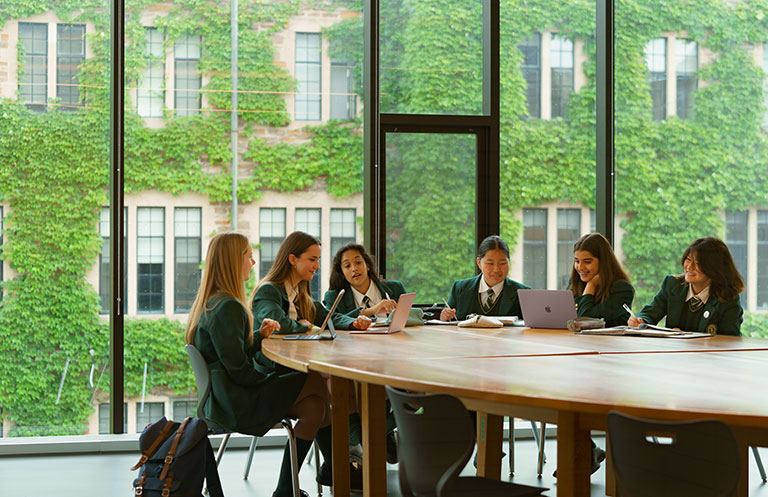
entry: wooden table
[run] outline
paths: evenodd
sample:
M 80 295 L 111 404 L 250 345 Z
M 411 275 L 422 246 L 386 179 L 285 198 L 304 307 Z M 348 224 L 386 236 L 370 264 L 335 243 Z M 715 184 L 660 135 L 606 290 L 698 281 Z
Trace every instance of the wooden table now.
M 478 462 L 479 474 L 500 478 L 501 419 L 505 415 L 546 421 L 558 424 L 558 496 L 589 496 L 589 429 L 605 429 L 606 415 L 611 409 L 657 419 L 719 418 L 733 427 L 741 446 L 742 480 L 737 495 L 746 497 L 747 446 L 768 444 L 768 401 L 762 392 L 768 391 L 768 341 L 720 336 L 694 340 L 580 336 L 553 330 L 491 329 L 478 330 L 423 327 L 388 336 L 352 335 L 342 331 L 334 342 L 285 342 L 275 339 L 264 341 L 264 353 L 275 361 L 300 370 L 315 370 L 331 376 L 334 432 L 334 459 L 341 460 L 348 458 L 348 396 L 351 380 L 361 382 L 364 460 L 364 495 L 372 496 L 386 495 L 386 480 L 383 385 L 430 392 L 444 392 L 460 397 L 469 408 L 479 411 Z M 348 466 L 334 464 L 334 496 L 348 497 Z

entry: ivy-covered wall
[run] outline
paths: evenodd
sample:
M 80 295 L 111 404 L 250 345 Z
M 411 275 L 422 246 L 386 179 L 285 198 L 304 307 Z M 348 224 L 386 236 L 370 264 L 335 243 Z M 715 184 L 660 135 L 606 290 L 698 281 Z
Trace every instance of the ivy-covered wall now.
M 616 4 L 616 112 L 617 208 L 622 217 L 624 259 L 637 288 L 636 307 L 650 300 L 664 274 L 679 271 L 678 260 L 685 246 L 700 235 L 723 235 L 722 211 L 766 204 L 768 157 L 762 126 L 764 74 L 751 57 L 751 45 L 768 41 L 768 0 L 751 0 L 733 4 L 724 0 L 625 0 Z M 99 208 L 107 202 L 108 17 L 101 1 L 5 0 L 0 4 L 0 25 L 53 9 L 62 20 L 93 22 L 96 32 L 87 42 L 94 55 L 81 67 L 80 80 L 87 89 L 87 110 L 31 114 L 12 97 L 0 103 L 0 195 L 8 206 L 3 256 L 19 276 L 5 283 L 0 317 L 0 405 L 16 427 L 12 434 L 81 433 L 91 408 L 91 391 L 86 386 L 91 363 L 89 347 L 104 361 L 108 333 L 98 318 L 98 299 L 83 275 L 93 266 L 101 243 L 96 230 Z M 519 209 L 554 200 L 594 206 L 595 82 L 595 3 L 581 0 L 502 0 L 501 234 L 514 246 L 520 234 Z M 286 127 L 289 117 L 280 93 L 296 89 L 288 72 L 274 63 L 272 36 L 303 8 L 363 10 L 359 0 L 317 2 L 240 0 L 240 89 L 274 91 L 241 96 L 245 172 L 237 193 L 242 202 L 255 202 L 265 188 L 288 193 L 306 188 L 322 176 L 330 193 L 341 197 L 362 191 L 361 123 L 332 122 L 303 130 L 307 139 L 299 145 L 270 142 L 255 136 L 257 129 Z M 388 166 L 402 173 L 392 180 L 389 204 L 409 207 L 387 221 L 400 229 L 389 243 L 391 270 L 427 299 L 444 295 L 433 288 L 446 267 L 472 275 L 471 188 L 467 179 L 469 159 L 464 140 L 402 138 L 388 152 Z M 383 68 L 382 91 L 391 110 L 455 114 L 478 108 L 481 30 L 480 3 L 446 0 L 382 1 Z M 132 110 L 126 117 L 126 191 L 196 192 L 209 195 L 211 202 L 228 202 L 230 195 L 228 115 L 214 112 L 178 119 L 168 110 L 165 128 L 150 130 Z M 532 33 L 547 30 L 585 41 L 588 62 L 580 68 L 588 83 L 570 97 L 566 119 L 526 119 L 526 88 L 517 44 Z M 700 68 L 694 119 L 653 122 L 643 49 L 649 41 L 669 33 L 684 34 L 717 55 Z M 148 386 L 188 392 L 193 384 L 181 344 L 181 324 L 167 321 L 129 321 L 126 325 L 126 393 L 139 394 L 144 358 L 151 357 Z M 156 23 L 165 30 L 167 44 L 190 30 L 203 35 L 201 68 L 210 78 L 206 90 L 229 89 L 229 2 L 180 0 Z M 350 16 L 324 31 L 330 42 L 332 59 L 355 63 L 356 89 L 362 93 L 362 17 Z M 127 80 L 136 80 L 146 60 L 139 12 L 155 3 L 149 0 L 127 1 Z M 762 334 L 764 320 L 752 314 L 744 325 L 746 334 Z M 228 108 L 228 93 L 208 93 L 210 107 Z M 69 358 L 66 387 L 55 406 L 61 371 Z M 437 165 L 429 149 L 440 152 Z M 455 202 L 446 214 L 445 199 Z

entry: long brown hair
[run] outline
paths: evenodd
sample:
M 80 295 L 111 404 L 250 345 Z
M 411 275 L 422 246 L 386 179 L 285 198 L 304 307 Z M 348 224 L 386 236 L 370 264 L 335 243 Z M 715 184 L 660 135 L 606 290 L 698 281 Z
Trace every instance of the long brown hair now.
M 343 254 L 348 251 L 353 250 L 359 252 L 368 268 L 367 274 L 370 280 L 375 284 L 380 281 L 374 270 L 374 262 L 372 256 L 368 253 L 363 245 L 352 242 L 341 247 L 336 253 L 333 259 L 329 284 L 329 289 L 334 290 L 349 289 L 350 285 L 344 276 L 341 266 Z
M 267 274 L 256 286 L 251 296 L 251 301 L 260 286 L 267 282 L 278 284 L 285 284 L 289 279 L 293 268 L 288 256 L 292 254 L 298 258 L 312 246 L 321 244 L 318 239 L 304 232 L 296 231 L 287 236 L 279 248 L 271 267 Z M 298 311 L 303 319 L 313 323 L 316 311 L 311 293 L 310 281 L 301 280 L 298 286 Z
M 711 281 L 710 286 L 710 293 L 720 301 L 725 302 L 735 299 L 745 288 L 744 281 L 737 269 L 727 246 L 722 240 L 712 237 L 704 237 L 696 240 L 686 249 L 681 259 L 681 266 L 689 256 L 696 261 L 699 268 Z M 684 276 L 679 276 L 678 279 L 684 280 Z
M 596 302 L 601 302 L 608 298 L 611 290 L 615 282 L 622 281 L 630 282 L 629 278 L 618 261 L 607 239 L 601 233 L 590 233 L 583 236 L 574 244 L 573 251 L 586 251 L 599 261 L 598 273 L 599 277 L 599 286 L 594 296 Z M 586 286 L 586 282 L 582 281 L 574 265 L 572 269 L 569 290 L 577 297 L 582 295 Z
M 186 344 L 193 344 L 198 323 L 202 314 L 213 308 L 207 306 L 211 299 L 217 297 L 232 297 L 239 301 L 248 317 L 249 343 L 253 342 L 253 316 L 250 307 L 246 301 L 245 285 L 242 272 L 244 259 L 250 252 L 250 243 L 245 235 L 235 232 L 228 232 L 215 235 L 208 246 L 204 267 L 202 271 L 201 280 L 196 297 L 190 309 L 185 336 Z

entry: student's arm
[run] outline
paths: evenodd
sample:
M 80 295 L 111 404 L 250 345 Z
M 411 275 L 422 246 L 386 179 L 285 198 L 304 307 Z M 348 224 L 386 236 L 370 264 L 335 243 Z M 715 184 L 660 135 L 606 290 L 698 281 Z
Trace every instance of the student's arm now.
M 641 319 L 646 323 L 655 325 L 668 313 L 668 301 L 669 295 L 672 285 L 680 283 L 673 275 L 667 275 L 663 281 L 660 289 L 650 304 L 644 306 L 640 312 L 636 314 L 637 318 Z
M 268 318 L 276 320 L 280 325 L 280 330 L 274 334 L 302 333 L 308 331 L 308 327 L 300 323 L 296 320 L 290 319 L 282 306 L 283 302 L 282 294 L 275 284 L 266 283 L 261 285 L 254 296 L 252 304 L 252 308 L 254 319 L 254 323 L 260 323 L 263 319 Z
M 351 325 L 355 321 L 356 317 L 352 317 L 346 314 L 338 313 L 338 307 L 332 318 L 333 323 L 336 328 L 346 330 L 351 329 Z M 314 321 L 314 325 L 320 327 L 325 319 L 329 311 L 318 301 L 314 301 L 316 311 Z
M 347 294 L 340 301 L 335 312 L 346 315 L 353 319 L 360 315 L 360 308 L 356 306 L 350 309 L 345 306 L 345 301 L 347 301 Z M 339 293 L 339 290 L 329 290 L 324 293 L 323 304 L 326 309 L 330 309 L 335 301 Z M 352 298 L 352 302 L 354 302 L 354 298 Z M 352 290 L 348 290 L 349 293 Z
M 623 303 L 630 307 L 634 297 L 634 289 L 627 281 L 617 281 L 606 299 L 599 303 L 595 301 L 594 295 L 588 294 L 580 296 L 575 299 L 577 306 L 577 316 L 596 317 L 604 318 L 606 323 L 620 320 L 625 323 L 629 317 L 629 313 L 623 308 Z
M 737 298 L 729 302 L 719 304 L 722 308 L 722 316 L 719 321 L 717 334 L 740 336 L 740 327 L 743 320 L 743 310 L 737 296 Z
M 242 386 L 248 387 L 261 385 L 269 376 L 259 371 L 251 356 L 247 352 L 247 336 L 253 331 L 248 329 L 248 320 L 247 315 L 241 304 L 236 299 L 226 299 L 216 309 L 208 312 L 213 312 L 209 332 L 212 343 L 221 364 L 224 368 L 232 382 Z

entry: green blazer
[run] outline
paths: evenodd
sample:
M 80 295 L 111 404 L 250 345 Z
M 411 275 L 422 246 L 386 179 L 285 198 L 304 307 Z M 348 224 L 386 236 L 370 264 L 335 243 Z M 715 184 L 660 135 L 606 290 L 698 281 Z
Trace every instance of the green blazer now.
M 277 334 L 303 333 L 309 331 L 306 326 L 288 317 L 289 301 L 283 284 L 264 283 L 259 288 L 254 296 L 252 303 L 252 309 L 254 317 L 254 323 L 260 323 L 263 319 L 268 318 L 278 321 L 281 327 Z M 337 329 L 349 329 L 356 319 L 339 313 L 334 313 L 333 322 Z M 316 311 L 314 322 L 315 326 L 321 326 L 329 311 L 319 302 L 314 301 Z M 303 318 L 299 314 L 299 319 Z
M 306 375 L 295 371 L 280 373 L 255 361 L 254 357 L 261 344 L 261 340 L 255 340 L 253 345 L 248 345 L 248 337 L 253 331 L 248 325 L 247 315 L 240 302 L 232 297 L 210 299 L 206 306 L 214 306 L 201 314 L 196 330 L 194 343 L 207 362 L 211 373 L 211 394 L 203 408 L 204 415 L 209 419 L 230 430 L 257 436 L 261 436 L 287 415 L 306 380 Z
M 689 284 L 673 275 L 667 275 L 663 281 L 660 289 L 650 304 L 646 305 L 636 316 L 651 324 L 656 324 L 666 315 L 666 326 L 672 328 L 678 327 L 684 307 Z M 738 297 L 728 302 L 721 302 L 711 294 L 704 307 L 697 329 L 691 331 L 740 336 L 740 326 L 743 320 L 743 311 Z
M 336 312 L 342 313 L 354 318 L 359 316 L 360 310 L 355 301 L 351 286 L 347 284 L 345 293 L 338 305 Z M 400 295 L 406 292 L 404 286 L 400 281 L 394 280 L 379 280 L 376 285 L 383 298 L 387 293 L 391 299 L 397 301 Z M 333 304 L 340 290 L 327 290 L 324 295 L 323 304 L 329 309 Z
M 455 281 L 452 286 L 448 303 L 451 308 L 456 308 L 456 319 L 463 320 L 468 315 L 473 313 L 480 314 L 485 314 L 482 310 L 478 295 L 478 290 L 481 274 L 471 278 Z M 511 315 L 522 316 L 520 305 L 517 294 L 517 290 L 531 288 L 506 277 L 501 295 L 497 299 L 494 306 L 487 315 L 496 316 L 507 316 Z
M 593 295 L 582 295 L 575 298 L 575 302 L 577 307 L 577 315 L 580 317 L 599 317 L 605 319 L 607 327 L 626 325 L 630 316 L 628 312 L 622 308 L 624 304 L 631 307 L 634 296 L 634 289 L 628 281 L 620 280 L 614 283 L 610 291 L 608 296 L 604 301 L 597 303 Z

